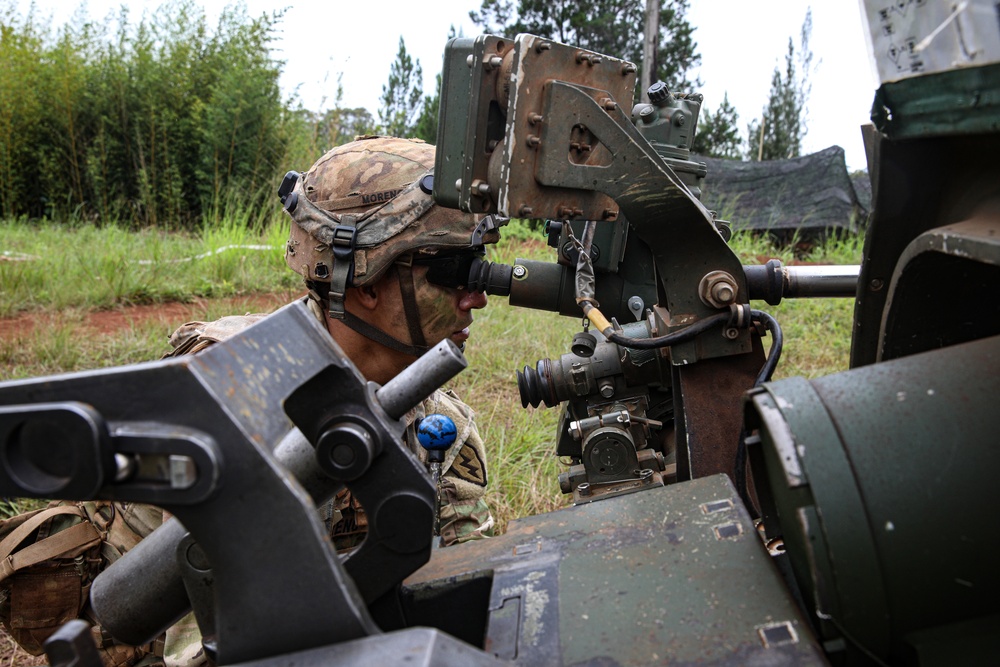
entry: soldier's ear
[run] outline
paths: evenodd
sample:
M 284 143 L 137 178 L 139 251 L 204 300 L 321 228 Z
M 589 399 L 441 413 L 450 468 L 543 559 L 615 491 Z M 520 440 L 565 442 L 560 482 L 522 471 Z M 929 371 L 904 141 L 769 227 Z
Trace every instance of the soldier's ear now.
M 366 309 L 373 310 L 377 307 L 379 298 L 379 288 L 378 283 L 361 286 L 356 289 L 356 294 L 359 304 Z

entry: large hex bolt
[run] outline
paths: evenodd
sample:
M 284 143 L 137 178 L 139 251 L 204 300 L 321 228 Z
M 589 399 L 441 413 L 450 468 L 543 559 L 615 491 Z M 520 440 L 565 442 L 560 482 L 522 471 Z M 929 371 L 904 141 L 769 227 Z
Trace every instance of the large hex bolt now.
M 737 282 L 732 275 L 724 271 L 712 271 L 704 276 L 699 285 L 699 295 L 704 304 L 717 308 L 724 308 L 735 302 L 738 294 Z

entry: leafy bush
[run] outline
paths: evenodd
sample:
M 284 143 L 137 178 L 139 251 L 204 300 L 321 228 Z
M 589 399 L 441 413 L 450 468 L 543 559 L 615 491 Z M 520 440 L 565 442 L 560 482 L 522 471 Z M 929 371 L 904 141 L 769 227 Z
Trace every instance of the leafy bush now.
M 134 24 L 125 7 L 105 21 L 93 21 L 80 10 L 68 24 L 53 31 L 32 10 L 22 19 L 10 3 L 0 13 L 0 215 L 95 220 L 194 228 L 206 212 L 237 192 L 247 206 L 269 205 L 286 161 L 286 145 L 301 144 L 289 135 L 303 129 L 281 98 L 278 83 L 282 63 L 273 59 L 270 47 L 281 11 L 250 18 L 242 4 L 225 8 L 213 30 L 208 24 L 205 13 L 193 0 L 170 0 Z

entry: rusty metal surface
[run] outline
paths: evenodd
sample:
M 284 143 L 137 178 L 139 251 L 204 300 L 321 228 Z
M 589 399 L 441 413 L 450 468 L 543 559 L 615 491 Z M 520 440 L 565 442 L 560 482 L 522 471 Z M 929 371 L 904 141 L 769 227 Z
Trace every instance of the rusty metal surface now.
M 741 263 L 716 228 L 714 218 L 630 121 L 636 67 L 627 62 L 528 35 L 519 35 L 512 49 L 503 54 L 471 53 L 468 61 L 483 78 L 477 86 L 463 70 L 454 85 L 469 87 L 471 99 L 467 121 L 459 123 L 467 132 L 464 142 L 452 135 L 443 138 L 448 143 L 438 165 L 443 189 L 457 173 L 454 164 L 461 162 L 480 174 L 483 155 L 481 134 L 468 134 L 468 129 L 480 125 L 485 109 L 494 109 L 509 93 L 503 142 L 492 149 L 486 184 L 477 176 L 474 190 L 495 199 L 498 212 L 515 217 L 620 222 L 619 208 L 651 251 L 666 296 L 664 305 L 671 314 L 668 328 L 677 329 L 720 312 L 699 299 L 698 285 L 706 274 L 722 271 L 734 277 L 735 303 L 748 303 L 748 291 Z M 674 346 L 674 364 L 692 364 L 700 359 L 749 353 L 750 337 L 742 331 L 733 340 L 708 336 Z M 491 92 L 484 67 L 499 69 L 497 90 Z M 456 184 L 463 193 L 473 185 L 468 182 L 471 172 L 464 172 Z
M 481 576 L 493 576 L 487 646 L 517 665 L 548 665 L 751 664 L 826 664 L 808 628 L 783 585 L 730 482 L 724 476 L 714 476 L 517 520 L 504 536 L 434 551 L 430 562 L 404 582 L 405 590 L 426 590 Z
M 698 364 L 674 367 L 674 395 L 679 392 L 683 410 L 675 412 L 681 420 L 677 442 L 678 478 L 683 479 L 697 478 L 722 472 L 732 477 L 735 465 L 737 445 L 742 428 L 742 395 L 752 387 L 765 360 L 760 337 L 753 332 L 753 352 L 744 356 L 701 360 Z
M 700 301 L 698 288 L 703 276 L 714 271 L 724 271 L 735 278 L 736 303 L 745 303 L 749 300 L 745 274 L 739 260 L 716 229 L 711 215 L 639 133 L 621 109 L 603 109 L 588 91 L 579 86 L 556 81 L 547 84 L 544 97 L 552 119 L 543 129 L 543 142 L 556 141 L 556 149 L 540 151 L 536 169 L 537 182 L 550 186 L 561 185 L 604 192 L 616 201 L 641 239 L 648 245 L 653 255 L 666 298 L 664 305 L 670 313 L 669 327 L 681 327 L 720 311 Z M 614 158 L 602 166 L 572 164 L 558 148 L 574 123 L 586 125 Z M 749 336 L 744 332 L 734 340 L 703 336 L 700 340 L 673 346 L 674 364 L 695 362 L 699 359 L 745 353 L 750 350 Z M 557 114 L 557 109 L 573 109 L 573 115 Z
M 612 108 L 622 105 L 631 110 L 637 68 L 631 63 L 530 35 L 519 35 L 512 56 L 512 86 L 507 111 L 507 132 L 496 180 L 491 178 L 491 184 L 498 189 L 499 209 L 517 217 L 565 219 L 615 220 L 619 207 L 610 197 L 592 188 L 582 191 L 567 187 L 545 187 L 536 180 L 537 164 L 546 151 L 556 151 L 566 164 L 596 166 L 607 165 L 613 158 L 607 148 L 592 139 L 587 128 L 570 127 L 564 135 L 555 135 L 543 142 L 539 136 L 548 126 L 562 119 L 576 117 L 578 107 L 547 108 L 547 96 L 542 92 L 554 82 L 571 81 L 587 90 L 593 103 Z

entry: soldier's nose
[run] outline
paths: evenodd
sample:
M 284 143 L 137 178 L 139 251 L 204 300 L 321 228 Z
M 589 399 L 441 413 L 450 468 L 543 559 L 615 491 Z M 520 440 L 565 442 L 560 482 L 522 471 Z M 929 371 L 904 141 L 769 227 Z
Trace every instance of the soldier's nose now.
M 462 298 L 459 303 L 459 308 L 463 310 L 467 310 L 483 308 L 487 305 L 487 295 L 483 292 L 469 292 L 467 291 L 463 293 Z

